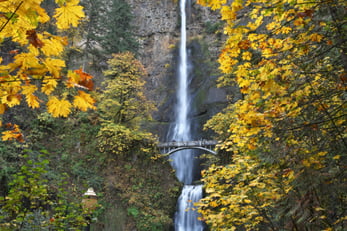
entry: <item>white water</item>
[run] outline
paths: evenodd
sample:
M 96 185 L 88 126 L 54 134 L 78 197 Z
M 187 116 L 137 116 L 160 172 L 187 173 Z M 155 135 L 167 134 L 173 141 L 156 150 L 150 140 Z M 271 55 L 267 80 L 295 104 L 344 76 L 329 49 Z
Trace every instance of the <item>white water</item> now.
M 175 216 L 175 231 L 202 231 L 204 227 L 203 223 L 197 219 L 199 215 L 194 209 L 193 204 L 202 198 L 202 185 L 192 185 L 194 178 L 194 166 L 196 162 L 196 157 L 192 150 L 183 150 L 175 153 L 171 155 L 172 163 L 173 168 L 176 170 L 176 175 L 179 180 L 185 184 L 177 203 L 177 210 Z M 190 123 L 188 119 L 188 115 L 190 104 L 188 89 L 189 82 L 188 75 L 188 65 L 186 43 L 186 0 L 180 0 L 181 22 L 181 38 L 179 56 L 179 77 L 177 94 L 176 117 L 175 125 L 172 134 L 172 139 L 176 141 L 190 141 L 191 139 Z
M 199 215 L 195 209 L 193 203 L 197 201 L 202 198 L 202 185 L 185 185 L 181 194 L 178 200 L 178 211 L 176 215 L 175 226 L 175 230 L 178 231 L 203 231 L 204 227 L 201 221 L 200 222 L 197 218 Z M 183 211 L 184 212 L 179 212 L 179 211 Z
M 187 61 L 186 38 L 186 16 L 185 7 L 186 3 L 185 0 L 181 0 L 180 4 L 181 16 L 181 37 L 179 54 L 180 58 L 179 63 L 179 80 L 177 94 L 177 106 L 176 110 L 177 114 L 176 122 L 174 130 L 174 139 L 178 141 L 190 140 L 190 125 L 188 121 L 188 112 L 189 108 L 188 93 L 188 78 Z

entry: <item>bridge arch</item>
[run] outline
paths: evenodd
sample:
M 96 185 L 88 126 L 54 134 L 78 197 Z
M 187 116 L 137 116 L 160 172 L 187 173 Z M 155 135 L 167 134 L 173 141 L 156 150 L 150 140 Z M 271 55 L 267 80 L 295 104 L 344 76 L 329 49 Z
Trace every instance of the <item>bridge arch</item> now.
M 168 155 L 170 155 L 174 153 L 182 150 L 191 149 L 196 149 L 206 151 L 212 154 L 216 155 L 217 153 L 214 151 L 210 149 L 202 147 L 181 147 L 173 149 L 166 153 Z
M 161 143 L 158 144 L 158 147 L 161 152 L 161 153 L 170 155 L 178 151 L 184 150 L 187 149 L 195 149 L 205 151 L 212 154 L 216 155 L 218 153 L 212 149 L 217 145 L 217 141 L 213 140 L 200 140 L 198 141 L 177 141 Z

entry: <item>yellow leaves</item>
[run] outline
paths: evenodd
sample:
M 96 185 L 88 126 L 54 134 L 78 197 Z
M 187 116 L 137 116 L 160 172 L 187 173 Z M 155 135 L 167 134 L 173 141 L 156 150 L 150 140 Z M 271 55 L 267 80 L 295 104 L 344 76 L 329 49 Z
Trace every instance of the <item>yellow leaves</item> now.
M 4 104 L 5 104 L 10 107 L 13 107 L 20 104 L 21 96 L 19 94 L 15 93 L 8 93 L 10 94 L 5 94 L 5 95 L 1 97 L 1 103 Z
M 50 18 L 44 9 L 40 7 L 39 7 L 35 8 L 35 9 L 38 15 L 38 18 L 39 22 L 44 23 L 48 22 L 50 19 Z M 31 6 L 32 8 L 32 5 Z
M 231 5 L 232 6 L 232 10 L 236 12 L 237 11 L 241 10 L 243 7 L 242 5 L 243 1 L 244 0 L 234 0 Z
M 6 128 L 11 129 L 3 132 L 2 133 L 2 140 L 5 141 L 18 140 L 16 141 L 22 142 L 24 141 L 23 136 L 20 129 L 18 125 L 9 123 L 7 125 L 6 123 Z
M 83 11 L 83 7 L 78 5 L 79 4 L 79 0 L 68 0 L 59 8 L 57 8 L 54 16 L 57 20 L 57 25 L 58 29 L 67 29 L 71 27 L 69 26 L 76 27 L 78 26 L 80 20 L 85 17 L 85 15 Z
M 254 23 L 254 27 L 256 27 L 252 29 L 254 30 L 260 26 L 263 22 L 263 16 L 258 16 L 255 21 Z
M 85 111 L 89 109 L 95 109 L 94 102 L 95 104 L 95 100 L 88 94 L 82 91 L 78 91 L 79 95 L 75 96 L 74 98 L 73 105 L 77 108 L 83 111 Z
M 22 87 L 22 94 L 26 96 L 26 100 L 29 107 L 34 108 L 38 108 L 40 106 L 38 101 L 38 97 L 34 95 L 34 91 L 35 92 L 37 91 L 37 87 L 34 85 L 27 85 Z
M 240 77 L 243 76 L 241 75 L 245 73 L 244 70 L 245 69 L 241 69 L 239 68 L 240 71 L 236 73 L 238 73 L 238 76 L 240 76 L 238 79 L 238 83 L 239 87 L 244 88 L 242 89 L 246 88 L 249 88 L 251 84 L 251 82 L 248 78 L 244 78 Z
M 269 46 L 274 47 L 272 48 L 279 49 L 283 47 L 283 45 L 284 41 L 281 39 L 269 38 L 268 41 Z
M 230 57 L 226 52 L 225 54 L 221 54 L 219 58 L 219 61 L 221 64 L 220 68 L 223 73 L 230 73 L 232 71 L 233 67 L 234 64 L 235 66 L 238 62 L 238 60 L 233 58 L 234 57 Z M 225 65 L 227 64 L 232 64 L 230 65 Z
M 64 61 L 60 59 L 50 58 L 46 58 L 48 59 L 45 59 L 44 63 L 49 72 L 51 73 L 54 78 L 59 78 L 61 74 L 60 73 L 62 67 L 65 67 L 65 61 Z
M 315 33 L 314 33 L 310 35 L 310 40 L 314 42 L 321 42 L 321 41 L 323 38 L 323 36 L 319 34 Z
M 224 3 L 225 5 L 227 1 L 225 0 L 211 0 L 213 1 L 207 0 L 197 0 L 198 4 L 200 4 L 204 6 L 207 6 L 211 7 L 212 10 L 216 10 L 221 8 Z
M 58 83 L 56 79 L 52 79 L 51 77 L 46 76 L 42 82 L 43 87 L 42 85 L 41 91 L 47 95 L 50 95 L 55 89 Z
M 341 157 L 341 155 L 336 155 L 332 158 L 335 160 L 339 160 Z
M 303 159 L 302 162 L 303 166 L 307 167 L 308 168 L 312 167 L 312 168 L 316 169 L 320 169 L 325 167 L 324 163 L 325 159 L 325 157 L 327 154 L 327 152 L 318 152 L 314 154 L 312 154 Z
M 250 41 L 248 40 L 243 40 L 241 41 L 237 44 L 238 46 L 241 50 L 245 50 L 249 49 L 250 45 Z
M 267 220 L 259 211 L 268 209 L 275 205 L 276 201 L 283 197 L 282 189 L 287 190 L 289 186 L 287 179 L 276 179 L 277 168 L 274 165 L 272 171 L 264 167 L 256 157 L 247 155 L 234 154 L 233 163 L 225 166 L 217 166 L 213 165 L 207 170 L 203 171 L 203 179 L 207 195 L 197 204 L 198 210 L 202 215 L 205 222 L 219 230 L 219 226 L 225 228 L 220 230 L 231 230 L 234 225 L 247 227 L 246 230 L 254 230 L 257 224 Z M 228 183 L 232 181 L 232 186 Z M 287 184 L 280 185 L 282 182 Z
M 266 25 L 267 30 L 271 31 L 276 29 L 276 30 L 282 26 L 277 22 L 274 21 Z
M 5 104 L 2 104 L 2 103 L 0 104 L 0 116 L 1 114 L 4 114 L 5 111 L 6 111 L 6 105 Z M 1 126 L 1 123 L 0 123 L 0 126 Z M 1 122 L 1 121 L 0 121 Z
M 29 107 L 34 108 L 39 108 L 40 106 L 38 99 L 38 97 L 32 94 L 31 95 L 27 95 L 26 98 L 27 103 Z
M 72 106 L 70 102 L 64 99 L 59 100 L 57 97 L 53 96 L 52 96 L 47 103 L 47 111 L 52 114 L 53 117 L 60 117 L 58 116 L 66 117 L 69 115 L 71 110 L 70 111 L 71 106 Z
M 89 109 L 95 109 L 94 102 L 95 104 L 95 99 L 94 99 L 88 94 L 82 91 L 78 91 L 78 95 L 74 96 L 74 99 L 72 105 L 68 100 L 64 99 L 59 99 L 55 96 L 51 96 L 48 101 L 47 104 L 47 108 L 48 112 L 52 114 L 55 117 L 66 117 L 70 114 L 72 106 L 80 110 L 85 111 Z
M 78 75 L 75 71 L 69 70 L 67 74 L 68 79 L 67 83 L 67 87 L 70 88 L 75 87 L 78 83 L 80 80 L 80 75 Z
M 31 53 L 23 53 L 16 55 L 14 58 L 14 62 L 8 65 L 13 71 L 15 68 L 19 68 L 23 70 L 27 70 L 30 68 L 42 68 L 42 65 L 40 65 L 39 61 L 35 54 Z
M 341 50 L 335 49 L 337 33 L 333 22 L 324 11 L 320 2 L 305 1 L 274 1 L 259 0 L 243 2 L 248 8 L 244 11 L 241 19 L 233 20 L 238 12 L 230 6 L 220 6 L 222 17 L 226 22 L 225 32 L 228 37 L 219 59 L 220 69 L 226 74 L 220 79 L 219 86 L 230 87 L 235 81 L 240 88 L 243 97 L 208 122 L 207 127 L 214 129 L 223 141 L 218 147 L 231 156 L 230 164 L 225 166 L 214 166 L 202 174 L 207 194 L 200 205 L 200 211 L 204 219 L 214 230 L 232 230 L 235 225 L 245 230 L 256 230 L 266 227 L 267 218 L 257 215 L 257 209 L 276 214 L 278 206 L 284 208 L 279 201 L 296 200 L 294 195 L 302 193 L 301 200 L 305 201 L 311 192 L 298 186 L 306 182 L 319 193 L 325 193 L 315 183 L 333 185 L 342 179 L 332 180 L 341 165 L 344 156 L 335 143 L 344 146 L 340 141 L 346 138 L 345 95 L 347 79 L 340 60 Z M 311 219 L 333 219 L 319 207 L 314 211 L 308 204 L 306 209 L 315 213 Z M 329 197 L 322 194 L 318 196 L 329 202 Z M 304 218 L 294 218 L 295 222 L 301 223 Z M 346 7 L 340 1 L 336 1 L 337 6 Z M 217 192 L 221 196 L 213 197 Z M 207 2 L 221 3 L 212 0 Z
M 22 89 L 22 93 L 25 95 L 29 95 L 34 93 L 37 89 L 38 88 L 34 85 L 25 85 L 27 86 L 23 86 Z
M 265 40 L 268 36 L 265 34 L 252 33 L 248 34 L 248 40 L 252 42 L 257 41 L 259 41 L 260 42 Z
M 213 200 L 214 201 L 212 201 L 208 204 L 213 207 L 218 207 L 219 206 L 217 202 Z
M 44 38 L 42 38 L 42 41 L 44 44 L 41 50 L 46 56 L 58 56 L 62 55 L 64 48 L 67 44 L 67 42 L 66 38 L 57 36 L 55 36 L 48 34 L 44 34 Z
M 294 22 L 293 24 L 298 27 L 299 27 L 303 26 L 305 22 L 303 18 L 299 17 L 301 18 L 297 18 Z
M 222 16 L 222 20 L 235 20 L 236 18 L 236 12 L 232 10 L 233 9 L 228 6 L 222 6 L 221 10 Z
M 279 29 L 279 30 L 274 33 L 278 34 L 281 33 L 285 34 L 289 34 L 292 30 L 292 28 L 291 27 L 283 26 Z
M 81 110 L 94 109 L 94 100 L 89 94 L 79 91 L 72 104 L 66 98 L 72 98 L 77 92 L 69 88 L 69 92 L 65 92 L 62 88 L 60 94 L 64 95 L 64 99 L 58 99 L 58 96 L 51 96 L 55 91 L 58 85 L 58 81 L 62 82 L 61 86 L 68 85 L 63 69 L 65 66 L 65 62 L 62 57 L 65 47 L 68 45 L 67 38 L 51 34 L 46 31 L 41 30 L 48 27 L 42 24 L 49 22 L 50 18 L 46 12 L 41 6 L 42 0 L 9 0 L 7 1 L 0 1 L 0 6 L 1 42 L 6 40 L 16 43 L 18 48 L 9 52 L 11 62 L 7 64 L 0 64 L 0 114 L 4 114 L 6 110 L 19 104 L 25 99 L 26 104 L 31 108 L 38 108 L 43 101 L 39 98 L 37 93 L 40 91 L 50 97 L 47 103 L 47 111 L 51 113 L 55 117 L 59 116 L 66 117 L 71 111 L 72 106 Z M 49 24 L 63 30 L 67 30 L 70 26 L 75 27 L 84 16 L 81 6 L 78 6 L 79 0 L 63 0 L 55 2 L 61 7 L 56 9 L 55 14 L 56 21 Z M 86 74 L 76 73 L 80 81 L 71 87 L 75 87 L 83 88 L 91 91 L 93 87 L 92 76 Z M 22 140 L 23 138 L 17 125 L 10 125 L 7 131 L 3 132 L 3 140 L 9 140 L 13 139 Z

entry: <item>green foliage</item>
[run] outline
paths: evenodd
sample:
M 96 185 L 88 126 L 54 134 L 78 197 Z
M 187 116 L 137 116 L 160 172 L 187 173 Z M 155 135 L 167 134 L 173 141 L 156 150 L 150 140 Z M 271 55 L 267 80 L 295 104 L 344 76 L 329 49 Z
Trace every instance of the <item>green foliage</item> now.
M 171 170 L 170 164 L 164 159 L 151 160 L 150 157 L 134 159 L 128 157 L 129 160 L 119 159 L 114 163 L 113 172 L 118 175 L 113 184 L 115 188 L 112 191 L 108 192 L 111 197 L 116 197 L 127 209 L 127 213 L 134 219 L 137 230 L 145 231 L 162 230 L 168 230 L 172 225 L 172 217 L 175 210 L 175 206 L 179 192 L 179 183 L 173 179 L 175 179 L 174 173 Z M 126 169 L 123 167 L 127 165 Z
M 128 215 L 130 215 L 136 218 L 139 214 L 139 213 L 138 209 L 134 207 L 131 207 L 127 209 L 128 213 Z
M 221 30 L 223 26 L 223 22 L 222 21 L 214 22 L 209 21 L 205 22 L 205 29 L 206 33 L 212 34 L 215 33 L 221 33 Z
M 72 228 L 79 229 L 85 224 L 82 211 L 79 205 L 67 200 L 67 195 L 62 191 L 62 188 L 54 188 L 49 185 L 49 180 L 47 177 L 47 169 L 49 162 L 43 155 L 38 155 L 36 160 L 31 159 L 29 155 L 25 155 L 26 162 L 21 167 L 19 171 L 13 175 L 13 179 L 9 184 L 9 193 L 0 200 L 0 207 L 1 215 L 0 217 L 1 223 L 0 227 L 11 230 L 49 230 L 53 228 L 55 230 L 64 230 Z
M 0 146 L 0 196 L 5 196 L 8 192 L 9 188 L 8 184 L 12 179 L 13 174 L 18 170 L 18 162 L 20 162 L 20 159 L 17 154 L 17 150 L 21 147 L 16 142 L 16 145 L 7 145 L 7 143 L 1 141 Z

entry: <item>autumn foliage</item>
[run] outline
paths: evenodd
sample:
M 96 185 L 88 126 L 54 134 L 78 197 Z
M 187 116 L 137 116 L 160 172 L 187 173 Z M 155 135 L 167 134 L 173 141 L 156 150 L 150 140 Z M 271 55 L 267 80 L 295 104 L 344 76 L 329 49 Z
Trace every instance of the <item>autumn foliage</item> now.
M 131 155 L 132 150 L 141 150 L 142 155 L 148 154 L 154 143 L 154 138 L 153 134 L 144 131 L 140 128 L 144 120 L 149 120 L 151 114 L 155 108 L 153 102 L 147 99 L 144 93 L 146 79 L 148 75 L 143 66 L 135 57 L 133 53 L 128 52 L 113 54 L 112 58 L 108 60 L 109 69 L 104 72 L 106 79 L 103 84 L 105 88 L 99 99 L 98 109 L 102 122 L 102 126 L 97 137 L 100 151 L 115 154 L 114 156 L 124 156 Z
M 224 32 L 228 37 L 219 58 L 220 68 L 224 74 L 219 80 L 219 86 L 228 87 L 235 81 L 239 87 L 243 97 L 210 120 L 206 125 L 217 133 L 221 141 L 219 149 L 230 154 L 230 162 L 225 165 L 214 165 L 204 172 L 205 189 L 208 194 L 199 204 L 202 219 L 214 230 L 345 230 L 347 217 L 344 207 L 346 203 L 346 165 L 347 143 L 346 137 L 347 123 L 346 116 L 347 64 L 346 21 L 347 5 L 346 1 L 266 0 L 198 0 L 200 4 L 219 11 L 225 23 Z
M 33 109 L 45 106 L 48 112 L 56 117 L 60 116 L 67 117 L 73 108 L 79 109 L 84 111 L 94 107 L 94 101 L 87 91 L 92 89 L 92 77 L 81 70 L 66 70 L 66 64 L 63 58 L 64 50 L 68 43 L 68 38 L 61 35 L 72 27 L 76 27 L 85 16 L 82 7 L 78 5 L 79 0 L 55 0 L 56 7 L 51 17 L 41 6 L 42 0 L 4 0 L 0 2 L 0 41 L 3 47 L 10 45 L 17 48 L 1 54 L 0 61 L 0 114 L 4 114 L 7 110 L 20 104 L 25 101 L 28 106 Z M 10 130 L 4 133 L 3 140 L 11 139 Z M 12 138 L 16 138 L 16 133 L 19 132 L 18 128 L 13 130 Z M 50 31 L 56 31 L 52 34 L 43 28 L 51 27 Z M 61 91 L 64 87 L 68 91 Z

